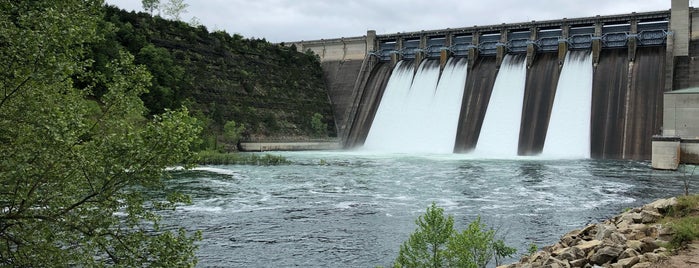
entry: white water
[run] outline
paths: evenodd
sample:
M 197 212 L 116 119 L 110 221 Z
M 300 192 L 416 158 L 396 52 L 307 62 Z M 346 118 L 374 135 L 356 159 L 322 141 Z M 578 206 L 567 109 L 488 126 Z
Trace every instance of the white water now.
M 433 60 L 422 61 L 417 73 L 412 77 L 413 67 L 401 66 L 412 62 L 401 62 L 395 67 L 394 72 L 390 78 L 363 148 L 370 151 L 409 153 L 451 153 L 453 149 L 465 82 L 467 69 L 466 62 L 462 61 L 447 64 L 440 79 L 438 62 Z
M 513 62 L 513 56 L 507 55 L 503 61 L 494 85 L 474 154 L 484 157 L 491 158 L 509 158 L 517 156 L 522 108 L 525 88 L 526 76 L 526 60 L 519 63 Z
M 591 54 L 573 56 L 569 51 L 562 72 L 558 84 L 542 156 L 547 157 L 590 158 L 590 126 L 593 71 Z

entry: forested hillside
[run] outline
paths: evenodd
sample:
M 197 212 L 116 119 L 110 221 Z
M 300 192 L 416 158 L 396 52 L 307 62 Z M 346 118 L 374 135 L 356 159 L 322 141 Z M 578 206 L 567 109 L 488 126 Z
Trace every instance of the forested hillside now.
M 224 125 L 231 120 L 244 125 L 243 139 L 289 139 L 318 136 L 318 132 L 311 123 L 315 113 L 320 114 L 323 123 L 327 124 L 327 133 L 334 137 L 335 129 L 332 112 L 322 76 L 322 71 L 317 56 L 311 53 L 298 53 L 295 48 L 270 43 L 263 39 L 249 39 L 236 34 L 231 35 L 222 31 L 209 32 L 204 26 L 193 27 L 184 22 L 168 20 L 142 12 L 127 12 L 111 6 L 105 6 L 105 22 L 100 26 L 106 38 L 92 47 L 93 69 L 102 70 L 109 60 L 116 57 L 119 48 L 123 48 L 135 56 L 136 63 L 145 65 L 153 76 L 149 92 L 141 97 L 152 115 L 185 105 L 205 124 L 206 143 L 215 143 L 216 136 L 221 140 Z M 94 86 L 95 93 L 99 96 L 100 84 Z

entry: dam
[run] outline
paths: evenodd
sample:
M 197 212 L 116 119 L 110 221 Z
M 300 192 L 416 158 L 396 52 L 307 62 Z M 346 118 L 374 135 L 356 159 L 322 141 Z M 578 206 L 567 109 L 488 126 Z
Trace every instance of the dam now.
M 689 7 L 688 0 L 672 0 L 672 9 L 662 11 L 530 22 L 377 35 L 375 31 L 367 31 L 367 36 L 292 42 L 300 51 L 311 50 L 320 56 L 339 134 L 345 148 L 359 148 L 397 152 L 473 153 L 496 157 L 539 155 L 561 157 L 649 160 L 652 153 L 652 136 L 663 133 L 663 94 L 699 85 L 694 58 L 699 52 L 699 32 L 695 33 L 689 29 L 699 29 L 699 11 Z

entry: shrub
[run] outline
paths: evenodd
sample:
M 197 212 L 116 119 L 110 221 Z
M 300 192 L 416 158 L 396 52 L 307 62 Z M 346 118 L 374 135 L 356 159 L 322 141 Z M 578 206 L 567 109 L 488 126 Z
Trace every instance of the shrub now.
M 393 267 L 458 267 L 477 268 L 486 267 L 491 260 L 495 259 L 497 265 L 501 258 L 514 255 L 516 250 L 505 245 L 504 241 L 495 239 L 496 231 L 481 223 L 480 216 L 475 220 L 462 232 L 457 232 L 453 227 L 453 216 L 444 216 L 443 210 L 432 203 L 424 215 L 419 216 L 416 222 L 418 228 L 400 248 L 399 254 Z

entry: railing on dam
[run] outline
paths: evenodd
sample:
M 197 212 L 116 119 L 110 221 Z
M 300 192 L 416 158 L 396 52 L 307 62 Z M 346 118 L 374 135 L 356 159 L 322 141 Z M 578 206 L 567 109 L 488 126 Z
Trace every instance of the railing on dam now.
M 403 59 L 414 59 L 420 55 L 431 58 L 440 57 L 445 50 L 452 56 L 463 57 L 469 55 L 469 51 L 476 51 L 478 55 L 491 56 L 495 55 L 501 51 L 508 54 L 520 54 L 527 53 L 532 50 L 536 52 L 549 52 L 558 51 L 563 44 L 566 50 L 592 49 L 594 43 L 599 43 L 601 49 L 622 48 L 628 46 L 632 41 L 634 46 L 662 46 L 666 44 L 669 33 L 670 11 L 658 11 L 660 12 L 634 13 L 625 15 L 601 16 L 568 20 L 563 20 L 487 26 L 477 26 L 465 28 L 380 35 L 376 37 L 376 49 L 367 53 L 376 56 L 381 60 L 387 61 L 397 56 Z

